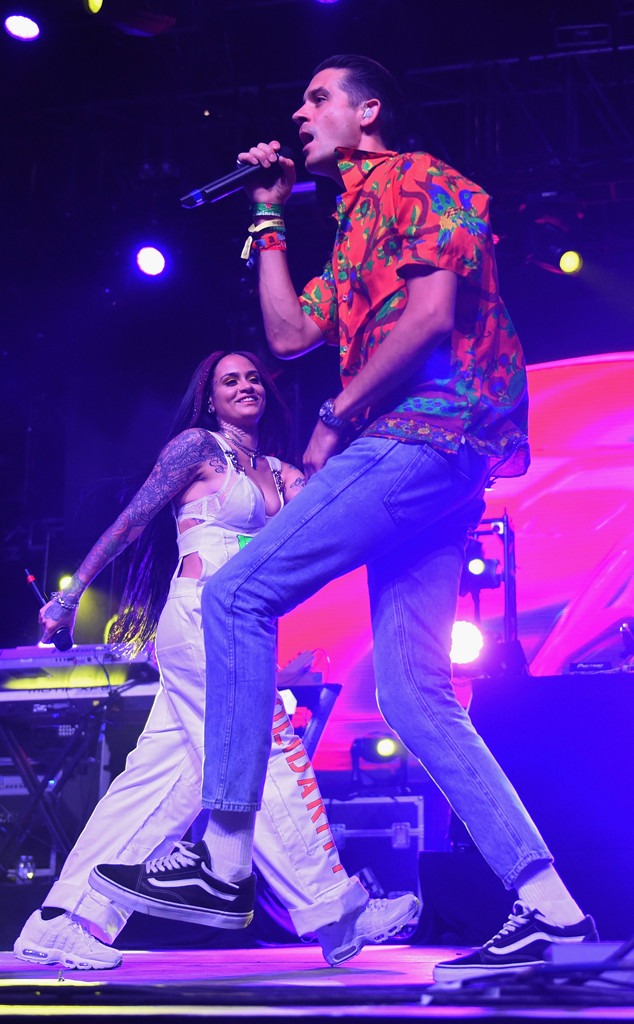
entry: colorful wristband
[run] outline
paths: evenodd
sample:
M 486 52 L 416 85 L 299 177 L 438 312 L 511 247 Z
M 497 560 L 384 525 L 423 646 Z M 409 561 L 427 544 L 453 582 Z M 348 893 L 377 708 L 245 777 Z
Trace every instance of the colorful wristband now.
M 261 251 L 272 249 L 286 251 L 286 237 L 284 233 L 272 231 L 263 235 L 259 236 L 253 240 L 253 247 Z
M 246 261 L 248 267 L 253 267 L 255 262 L 255 257 L 258 251 L 273 250 L 286 251 L 286 234 L 280 231 L 274 230 L 255 237 L 249 234 L 241 253 L 241 258 Z
M 285 229 L 285 221 L 281 218 L 270 218 L 257 224 L 253 223 L 248 227 L 248 234 L 253 237 L 257 237 L 269 230 L 280 230 L 283 232 Z
M 271 217 L 269 216 L 282 217 L 284 212 L 284 208 L 281 204 L 277 204 L 262 202 L 252 204 L 251 211 L 253 217 L 262 216 Z

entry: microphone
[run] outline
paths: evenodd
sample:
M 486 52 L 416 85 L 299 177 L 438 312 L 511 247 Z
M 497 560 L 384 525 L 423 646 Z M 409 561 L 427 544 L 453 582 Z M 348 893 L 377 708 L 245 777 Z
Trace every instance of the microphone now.
M 54 645 L 59 651 L 64 652 L 70 649 L 73 645 L 72 635 L 68 627 L 61 626 L 53 635 L 51 639 Z M 41 608 L 47 603 L 47 599 L 39 587 L 37 583 L 36 577 L 25 568 L 26 580 L 35 595 Z
M 241 189 L 247 181 L 259 175 L 266 184 L 272 184 L 281 174 L 278 160 L 268 168 L 264 168 L 259 164 L 241 164 L 231 173 L 185 195 L 179 200 L 182 206 L 188 208 L 194 208 L 205 203 L 215 202 Z

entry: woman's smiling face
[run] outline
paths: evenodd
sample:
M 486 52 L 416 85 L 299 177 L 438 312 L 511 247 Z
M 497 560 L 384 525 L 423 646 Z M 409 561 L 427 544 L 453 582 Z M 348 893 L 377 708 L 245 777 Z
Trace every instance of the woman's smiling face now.
M 238 354 L 230 354 L 220 359 L 215 369 L 212 390 L 212 403 L 219 423 L 223 422 L 239 427 L 246 427 L 258 423 L 264 412 L 266 405 L 266 392 L 258 371 L 250 360 Z

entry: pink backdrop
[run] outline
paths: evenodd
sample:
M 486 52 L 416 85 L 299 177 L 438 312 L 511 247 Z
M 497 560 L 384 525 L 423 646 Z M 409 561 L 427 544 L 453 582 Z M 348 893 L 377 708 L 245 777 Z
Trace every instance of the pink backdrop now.
M 487 497 L 486 518 L 499 517 L 507 510 L 516 534 L 518 633 L 533 676 L 566 674 L 571 662 L 603 660 L 618 668 L 623 662 L 619 623 L 634 615 L 634 353 L 618 353 L 529 366 L 531 402 L 530 425 L 533 461 L 527 477 L 498 482 Z M 280 632 L 280 663 L 283 667 L 302 651 L 316 651 L 314 667 L 343 688 L 322 737 L 315 766 L 329 771 L 350 768 L 349 748 L 354 738 L 382 730 L 382 722 L 375 702 L 365 570 L 359 570 L 331 584 L 284 619 Z M 503 625 L 503 589 L 481 593 L 482 627 L 501 634 Z M 485 538 L 486 555 L 502 558 L 497 538 Z M 472 616 L 471 598 L 464 598 L 459 611 L 462 617 Z

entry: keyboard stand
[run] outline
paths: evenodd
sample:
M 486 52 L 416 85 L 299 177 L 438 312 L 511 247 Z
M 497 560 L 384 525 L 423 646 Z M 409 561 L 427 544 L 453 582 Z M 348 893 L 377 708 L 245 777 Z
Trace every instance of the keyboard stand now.
M 13 869 L 23 843 L 31 831 L 31 824 L 36 814 L 43 820 L 51 836 L 53 851 L 65 859 L 74 844 L 58 819 L 56 804 L 61 792 L 77 766 L 86 756 L 89 751 L 95 751 L 102 738 L 107 701 L 102 701 L 83 715 L 69 739 L 52 764 L 46 766 L 44 778 L 39 779 L 8 721 L 0 722 L 0 740 L 23 781 L 30 797 L 26 806 L 15 822 L 9 824 L 4 835 L 0 837 L 0 876 L 9 874 Z

